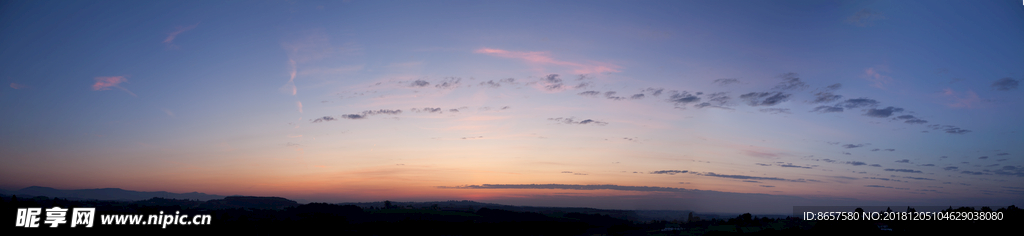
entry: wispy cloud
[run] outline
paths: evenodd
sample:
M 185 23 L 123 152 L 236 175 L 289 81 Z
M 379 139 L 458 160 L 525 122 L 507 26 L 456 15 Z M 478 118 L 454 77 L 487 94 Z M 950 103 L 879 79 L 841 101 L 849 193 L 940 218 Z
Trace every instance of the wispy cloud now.
M 879 72 L 888 72 L 888 70 L 885 66 L 881 66 L 877 68 L 874 67 L 865 69 L 864 76 L 868 81 L 872 82 L 872 86 L 881 89 L 885 89 L 888 84 L 892 83 L 893 79 L 890 77 L 882 74 Z
M 890 116 L 895 112 L 901 112 L 905 110 L 902 108 L 898 108 L 894 107 L 890 107 L 892 106 L 881 109 L 875 109 L 873 108 L 868 110 L 864 115 L 874 117 L 882 118 L 886 118 Z
M 942 95 L 948 98 L 951 102 L 946 104 L 947 106 L 957 108 L 972 108 L 982 101 L 981 100 L 976 93 L 971 90 L 961 94 L 956 92 L 951 89 L 945 89 Z
M 199 23 L 194 24 L 196 25 L 186 26 L 177 26 L 175 30 L 175 31 L 172 32 L 168 34 L 168 35 L 163 42 L 164 43 L 170 46 L 174 47 L 173 42 L 179 34 L 193 29 L 197 27 Z
M 869 25 L 871 22 L 882 19 L 886 18 L 880 13 L 867 9 L 863 9 L 846 18 L 846 22 L 850 24 L 863 27 Z
M 573 117 L 567 118 L 558 117 L 560 118 L 548 118 L 548 120 L 550 120 L 565 124 L 577 124 L 584 125 L 588 124 L 599 125 L 605 125 L 609 124 L 606 122 L 590 119 L 585 119 L 581 120 Z
M 1005 77 L 995 81 L 995 82 L 991 85 L 994 89 L 1002 91 L 1007 91 L 1012 90 L 1017 88 L 1019 84 L 1019 80 L 1013 80 L 1015 79 L 1009 77 Z
M 685 170 L 662 170 L 658 171 L 652 171 L 648 173 L 653 174 L 665 174 L 672 175 L 684 173 L 685 173 L 689 172 Z
M 475 53 L 478 53 L 507 58 L 511 58 L 523 60 L 530 63 L 546 65 L 550 65 L 567 66 L 573 68 L 573 72 L 579 74 L 598 74 L 608 72 L 620 72 L 617 65 L 605 63 L 594 63 L 588 64 L 557 60 L 551 57 L 549 52 L 529 52 L 509 51 L 500 49 L 482 48 L 475 51 Z
M 23 84 L 11 83 L 10 86 L 11 88 L 16 89 L 25 89 L 30 87 L 28 86 Z
M 779 104 L 788 100 L 791 94 L 787 94 L 780 92 L 767 92 L 759 93 L 754 92 L 741 95 L 740 94 L 740 98 L 747 101 L 748 105 L 753 106 L 773 106 Z
M 111 77 L 95 77 L 96 82 L 93 84 L 92 89 L 95 91 L 109 90 L 111 88 L 117 88 L 122 90 L 128 93 L 134 97 L 137 97 L 137 95 L 130 91 L 118 85 L 121 83 L 128 82 L 124 76 L 113 76 Z
M 585 185 L 563 184 L 483 184 L 481 185 L 473 185 L 455 186 L 451 187 L 447 186 L 438 186 L 438 188 L 447 189 L 555 189 L 578 190 L 610 190 L 633 191 L 639 191 L 648 192 L 652 191 L 663 192 L 693 191 L 682 188 L 662 187 L 638 186 L 603 185 Z
M 719 79 L 715 79 L 712 83 L 717 84 L 721 86 L 726 86 L 730 84 L 737 83 L 739 83 L 739 80 L 734 78 L 723 78 Z

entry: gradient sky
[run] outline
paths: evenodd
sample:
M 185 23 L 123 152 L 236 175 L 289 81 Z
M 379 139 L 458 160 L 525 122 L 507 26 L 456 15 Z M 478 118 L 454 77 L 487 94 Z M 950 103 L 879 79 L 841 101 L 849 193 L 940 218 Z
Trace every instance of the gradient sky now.
M 142 191 L 199 192 L 223 195 L 280 196 L 309 202 L 470 200 L 519 205 L 789 213 L 793 205 L 909 204 L 914 205 L 1024 205 L 1024 92 L 1018 85 L 1024 77 L 1024 5 L 1016 1 L 327 1 L 3 1 L 0 10 L 0 188 L 15 189 L 36 185 L 61 189 L 118 188 Z

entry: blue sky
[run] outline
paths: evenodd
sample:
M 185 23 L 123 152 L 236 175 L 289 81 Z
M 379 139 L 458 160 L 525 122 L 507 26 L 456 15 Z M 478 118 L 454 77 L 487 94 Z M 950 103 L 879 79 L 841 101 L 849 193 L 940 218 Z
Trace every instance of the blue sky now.
M 0 124 L 1 187 L 15 189 L 34 185 L 68 189 L 116 187 L 135 190 L 278 196 L 311 201 L 449 200 L 466 199 L 507 204 L 714 211 L 788 212 L 793 204 L 1011 205 L 1024 200 L 1024 154 L 1020 81 L 1024 78 L 1024 7 L 1012 1 L 757 1 L 489 1 L 296 1 L 292 2 L 126 1 L 65 2 L 53 1 L 7 1 L 0 15 Z

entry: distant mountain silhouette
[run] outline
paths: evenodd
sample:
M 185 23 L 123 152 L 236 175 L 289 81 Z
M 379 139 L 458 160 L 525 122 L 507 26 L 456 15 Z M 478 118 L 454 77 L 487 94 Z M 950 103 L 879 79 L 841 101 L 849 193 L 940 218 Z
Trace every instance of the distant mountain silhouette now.
M 33 186 L 14 191 L 5 191 L 5 195 L 15 195 L 27 197 L 34 196 L 41 196 L 63 198 L 71 200 L 101 200 L 124 201 L 140 201 L 154 198 L 181 199 L 191 199 L 203 201 L 226 198 L 223 196 L 206 194 L 197 192 L 187 193 L 172 193 L 163 191 L 151 192 L 144 192 L 127 190 L 116 188 L 90 189 L 70 190 L 61 190 L 47 187 Z
M 230 196 L 220 200 L 211 200 L 201 204 L 199 208 L 210 209 L 225 209 L 240 208 L 247 209 L 251 208 L 258 209 L 266 209 L 281 210 L 290 207 L 296 207 L 301 205 L 294 201 L 279 197 L 263 197 L 241 196 Z

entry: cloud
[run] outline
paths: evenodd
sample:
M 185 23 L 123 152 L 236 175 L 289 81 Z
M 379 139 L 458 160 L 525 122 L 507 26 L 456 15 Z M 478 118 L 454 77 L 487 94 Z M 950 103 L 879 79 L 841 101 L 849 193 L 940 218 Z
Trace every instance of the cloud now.
M 585 91 L 577 94 L 577 95 L 584 96 L 596 96 L 602 93 L 598 91 Z
M 982 156 L 977 159 L 986 159 L 989 157 L 987 156 Z
M 303 106 L 301 102 L 299 101 L 296 102 L 298 110 L 301 113 L 303 113 Z
M 460 83 L 461 79 L 462 78 L 449 77 L 444 79 L 441 83 L 435 85 L 436 88 L 445 89 L 452 89 L 457 88 Z
M 787 163 L 785 164 L 780 165 L 780 167 L 797 168 L 811 169 L 813 167 L 809 167 L 794 165 L 790 163 Z
M 680 107 L 692 103 L 698 102 L 701 100 L 698 96 L 702 94 L 700 91 L 695 94 L 691 94 L 686 91 L 679 92 L 675 91 L 671 91 L 671 94 L 668 100 L 669 103 L 674 103 L 676 107 Z
M 738 79 L 732 78 L 723 78 L 721 79 L 716 79 L 712 82 L 715 84 L 719 84 L 721 86 L 726 86 L 730 84 L 739 83 Z
M 717 93 L 712 93 L 707 95 L 707 102 L 699 103 L 694 106 L 698 108 L 709 107 L 727 108 L 725 107 L 731 98 L 731 97 L 727 96 L 725 92 L 719 92 Z M 786 113 L 788 113 L 788 109 L 786 109 Z M 761 110 L 764 111 L 764 109 Z
M 92 89 L 95 91 L 109 90 L 111 88 L 117 88 L 122 90 L 128 93 L 134 97 L 138 97 L 134 93 L 124 88 L 119 86 L 120 83 L 127 82 L 126 78 L 123 76 L 113 76 L 111 77 L 96 77 L 94 78 L 96 82 L 92 85 Z
M 429 85 L 430 83 L 424 80 L 414 80 L 410 85 L 410 87 L 424 87 Z
M 972 131 L 963 129 L 950 125 L 944 125 L 934 124 L 932 125 L 928 125 L 927 127 L 931 128 L 934 130 L 940 130 L 950 134 L 964 134 Z
M 503 85 L 517 85 L 514 78 L 507 78 L 505 79 L 501 79 L 496 82 L 494 80 L 490 80 L 483 82 L 479 83 L 480 86 L 485 86 L 493 88 L 497 88 L 502 86 Z
M 1006 77 L 995 81 L 991 86 L 997 90 L 1003 91 L 1007 91 L 1012 90 L 1017 88 L 1020 82 L 1009 77 Z
M 865 69 L 864 77 L 869 81 L 873 82 L 872 86 L 882 89 L 885 89 L 885 86 L 891 83 L 893 79 L 891 77 L 880 74 L 878 70 L 885 71 L 889 71 L 884 67 L 877 69 L 873 68 L 869 68 Z
M 342 115 L 339 117 L 346 119 L 365 119 L 366 117 L 367 116 L 356 114 L 344 114 L 346 115 Z
M 682 188 L 662 187 L 636 186 L 604 185 L 585 185 L 563 184 L 484 184 L 480 185 L 467 185 L 450 187 L 448 186 L 438 186 L 438 188 L 447 189 L 555 189 L 578 190 L 612 190 L 631 191 L 654 192 L 669 192 L 696 191 Z
M 781 82 L 772 89 L 776 90 L 799 90 L 807 87 L 807 85 L 798 78 L 798 74 L 791 72 L 784 74 L 778 76 L 784 81 Z
M 945 104 L 950 107 L 959 108 L 970 108 L 981 102 L 980 97 L 976 93 L 971 90 L 969 90 L 963 94 L 959 94 L 950 89 L 945 89 L 942 95 L 953 101 L 950 103 Z
M 833 112 L 842 112 L 845 110 L 841 107 L 835 106 L 819 106 L 815 108 L 810 112 L 830 113 Z
M 630 99 L 641 99 L 645 97 L 645 95 L 643 94 L 635 94 L 631 96 Z
M 897 163 L 910 163 L 909 159 L 903 159 L 901 160 L 894 161 Z
M 23 84 L 11 83 L 10 86 L 11 88 L 16 89 L 25 89 L 30 87 L 28 86 Z
M 962 174 L 977 175 L 982 175 L 985 173 L 979 172 L 965 171 L 961 171 Z
M 183 26 L 178 26 L 174 32 L 169 33 L 167 38 L 162 42 L 169 45 L 173 45 L 173 41 L 176 39 L 177 35 L 181 34 L 182 33 L 193 29 L 197 27 L 199 23 L 197 23 L 197 24 L 189 26 L 181 27 Z
M 410 109 L 411 111 L 416 112 L 420 112 L 437 113 L 441 113 L 443 109 L 439 108 L 435 108 L 425 107 L 427 108 L 420 109 L 414 108 Z
M 552 91 L 557 91 L 561 90 L 565 88 L 563 81 L 559 76 L 558 74 L 550 74 L 540 79 L 541 83 L 543 83 L 544 87 L 545 90 Z
M 907 177 L 902 177 L 907 179 L 922 180 L 928 180 L 933 181 L 936 179 L 925 178 L 919 177 L 915 177 L 905 176 Z
M 764 112 L 772 114 L 778 114 L 780 113 L 791 114 L 790 109 L 786 108 L 767 108 L 763 109 L 760 109 L 761 112 Z
M 500 57 L 518 59 L 523 60 L 529 63 L 548 65 L 552 65 L 565 66 L 574 68 L 574 73 L 581 74 L 594 74 L 616 72 L 621 72 L 617 69 L 620 66 L 606 63 L 595 63 L 587 64 L 556 60 L 551 57 L 549 52 L 525 52 L 509 51 L 500 49 L 482 48 L 475 51 L 475 53 L 485 54 Z
M 623 100 L 627 98 L 623 97 L 615 96 L 616 92 L 612 91 L 608 91 L 604 94 L 607 99 L 616 100 Z
M 883 169 L 886 171 L 900 172 L 913 173 L 922 173 L 921 171 L 908 169 Z
M 385 109 L 375 110 L 370 110 L 362 112 L 362 115 L 366 116 L 375 115 L 382 115 L 380 114 L 387 115 L 397 115 L 402 113 L 402 111 L 398 109 L 394 110 Z
M 771 177 L 758 177 L 754 176 L 734 175 L 726 175 L 718 174 L 711 172 L 702 173 L 690 172 L 697 175 L 714 177 L 725 178 L 737 179 L 752 180 L 770 180 L 777 181 L 800 182 L 805 182 L 808 180 L 801 179 L 793 180 L 781 178 Z
M 664 174 L 673 175 L 677 174 L 686 173 L 690 171 L 682 170 L 661 170 L 659 171 L 653 171 L 648 173 L 653 174 Z
M 852 148 L 856 148 L 866 146 L 871 144 L 845 144 L 847 145 L 843 145 L 843 147 L 848 149 Z
M 866 98 L 859 98 L 855 99 L 848 99 L 835 105 L 838 106 L 836 107 L 841 106 L 850 109 L 856 108 L 867 107 L 873 107 L 878 106 L 879 102 L 875 100 Z
M 949 171 L 953 170 L 954 171 L 958 169 L 958 167 L 957 167 L 949 166 L 951 167 L 946 167 L 942 169 Z
M 839 89 L 843 86 L 839 83 L 835 84 L 829 85 L 822 91 L 815 93 L 815 99 L 811 102 L 812 104 L 821 103 L 833 102 L 838 100 L 842 98 L 842 95 L 837 95 L 832 92 Z
M 560 118 L 548 118 L 548 120 L 552 120 L 560 123 L 569 124 L 578 124 L 583 125 L 588 124 L 599 125 L 603 126 L 609 124 L 606 122 L 589 119 L 579 120 L 573 117 L 568 118 L 564 118 L 558 117 Z
M 641 92 L 645 93 L 649 93 L 654 96 L 659 96 L 663 93 L 664 89 L 662 88 L 648 88 L 641 91 Z
M 757 93 L 754 92 L 741 95 L 740 98 L 746 100 L 750 106 L 773 106 L 783 102 L 787 101 L 791 94 L 785 94 L 781 92 L 769 92 Z
M 838 100 L 842 98 L 842 96 L 840 95 L 836 95 L 831 92 L 819 92 L 815 94 L 815 100 L 812 101 L 812 103 L 822 103 L 833 102 Z
M 875 109 L 873 108 L 868 110 L 864 115 L 873 117 L 884 118 L 891 116 L 893 112 L 901 112 L 905 109 L 892 107 L 891 106 L 886 108 L 880 109 Z
M 1020 177 L 1024 177 L 1024 168 L 1017 166 L 1003 166 L 1003 168 L 993 171 L 994 174 L 1000 175 L 1004 175 Z
M 898 119 L 904 120 L 905 123 L 916 124 L 920 124 L 927 123 L 927 121 L 917 118 L 912 115 L 902 115 L 895 118 Z
M 846 18 L 847 23 L 862 27 L 866 26 L 872 22 L 881 19 L 885 19 L 885 17 L 880 13 L 872 11 L 868 9 L 863 9 Z
M 312 120 L 312 123 L 318 123 L 332 121 L 336 120 L 336 118 L 329 116 L 326 116 Z

